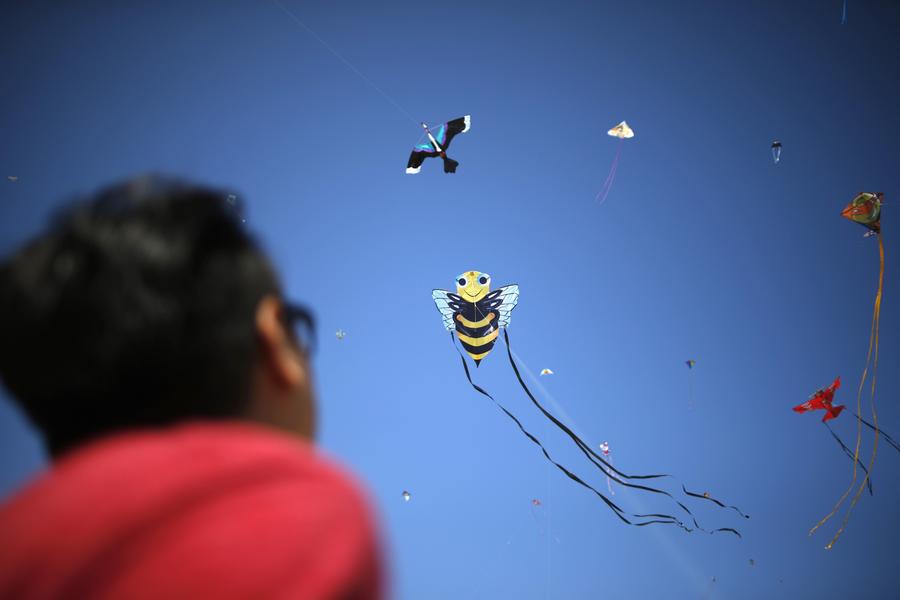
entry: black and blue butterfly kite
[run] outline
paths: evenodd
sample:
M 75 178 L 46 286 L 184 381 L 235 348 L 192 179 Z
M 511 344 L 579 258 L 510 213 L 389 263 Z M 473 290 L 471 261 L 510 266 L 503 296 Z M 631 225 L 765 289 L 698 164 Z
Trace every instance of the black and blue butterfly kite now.
M 459 163 L 446 155 L 446 151 L 454 137 L 460 133 L 464 133 L 469 130 L 471 118 L 469 114 L 443 124 L 438 128 L 435 134 L 432 133 L 426 123 L 421 123 L 429 140 L 415 146 L 411 153 L 406 170 L 406 174 L 416 174 L 420 172 L 422 164 L 427 157 L 442 157 L 445 173 L 455 173 Z

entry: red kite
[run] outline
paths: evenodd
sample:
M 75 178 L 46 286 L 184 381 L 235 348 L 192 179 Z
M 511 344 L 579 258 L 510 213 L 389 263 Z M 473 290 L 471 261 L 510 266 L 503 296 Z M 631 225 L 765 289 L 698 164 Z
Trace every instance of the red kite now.
M 793 408 L 795 412 L 802 413 L 813 410 L 825 410 L 826 412 L 822 420 L 824 422 L 835 418 L 845 409 L 844 405 L 833 406 L 832 404 L 835 391 L 840 387 L 840 377 L 837 377 L 831 385 L 827 388 L 818 390 L 805 402 Z

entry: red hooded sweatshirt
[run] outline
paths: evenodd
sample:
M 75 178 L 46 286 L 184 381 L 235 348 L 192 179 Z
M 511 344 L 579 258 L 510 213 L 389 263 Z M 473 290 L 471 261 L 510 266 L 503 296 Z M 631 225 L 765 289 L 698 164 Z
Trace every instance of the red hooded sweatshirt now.
M 253 599 L 378 600 L 382 597 L 378 542 L 366 501 L 356 484 L 339 469 L 320 458 L 309 444 L 260 426 L 235 422 L 194 424 L 117 435 L 89 444 L 66 457 L 0 509 L 0 598 L 21 600 L 58 599 Z

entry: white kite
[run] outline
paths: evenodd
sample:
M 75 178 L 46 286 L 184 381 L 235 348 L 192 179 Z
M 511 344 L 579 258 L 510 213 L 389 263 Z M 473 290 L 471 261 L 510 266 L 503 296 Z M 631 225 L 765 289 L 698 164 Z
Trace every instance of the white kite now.
M 634 132 L 625 121 L 623 121 L 606 132 L 609 136 L 616 137 L 620 140 L 615 157 L 605 182 L 595 198 L 601 204 L 604 202 L 609 192 L 614 181 L 622 148 L 622 142 L 626 139 L 634 138 Z

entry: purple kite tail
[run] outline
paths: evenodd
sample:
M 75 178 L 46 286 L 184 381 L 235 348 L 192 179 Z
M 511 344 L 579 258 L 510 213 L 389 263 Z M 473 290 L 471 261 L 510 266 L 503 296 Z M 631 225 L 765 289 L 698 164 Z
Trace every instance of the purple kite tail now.
M 601 205 L 605 202 L 614 181 L 618 165 L 622 147 L 622 140 L 620 140 L 619 147 L 606 180 L 595 198 L 595 201 L 599 200 L 599 205 Z

